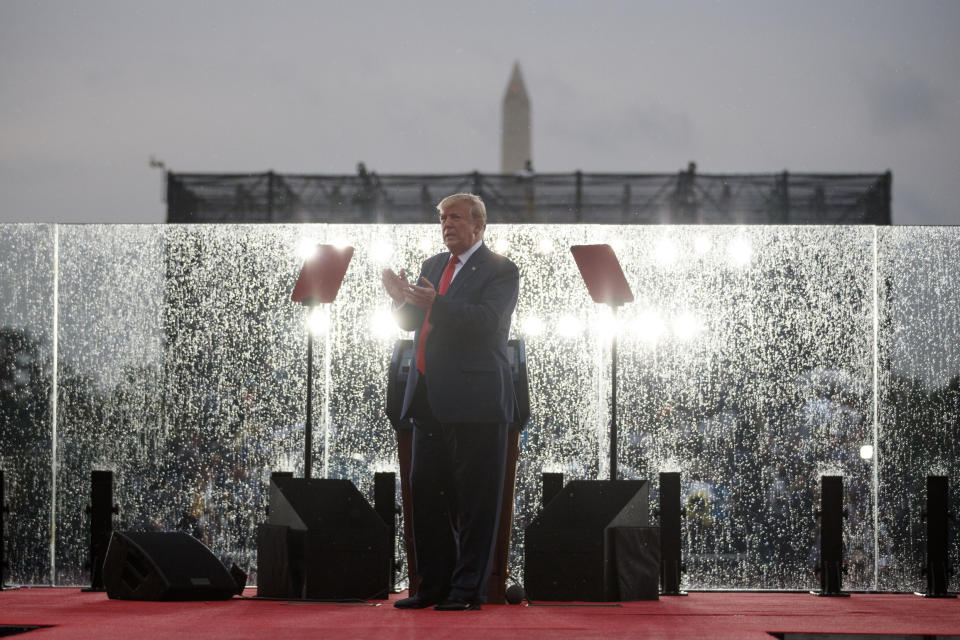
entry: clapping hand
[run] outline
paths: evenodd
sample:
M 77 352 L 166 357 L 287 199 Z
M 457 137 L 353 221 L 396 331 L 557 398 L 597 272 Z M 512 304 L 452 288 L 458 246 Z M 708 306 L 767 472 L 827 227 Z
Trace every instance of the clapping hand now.
M 401 269 L 399 275 L 395 273 L 392 269 L 384 269 L 381 276 L 382 283 L 385 289 L 396 305 L 402 304 L 405 300 L 407 289 L 410 287 L 405 269 Z
M 434 286 L 426 277 L 421 277 L 422 282 L 427 286 L 407 285 L 406 289 L 405 300 L 408 303 L 418 307 L 429 309 L 432 305 L 437 294 Z

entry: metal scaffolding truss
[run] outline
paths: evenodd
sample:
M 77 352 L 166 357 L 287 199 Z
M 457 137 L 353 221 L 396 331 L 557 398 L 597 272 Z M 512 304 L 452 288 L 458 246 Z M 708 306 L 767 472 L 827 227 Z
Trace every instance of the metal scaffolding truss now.
M 490 222 L 650 224 L 891 224 L 891 172 L 868 174 L 800 174 L 784 172 L 765 174 L 697 174 L 693 163 L 685 170 L 671 174 L 550 173 L 488 174 L 403 174 L 379 175 L 360 166 L 357 175 L 310 175 L 274 173 L 232 174 L 167 173 L 168 223 L 265 223 L 274 222 L 419 223 L 435 221 L 437 201 L 455 192 L 473 192 L 486 200 Z

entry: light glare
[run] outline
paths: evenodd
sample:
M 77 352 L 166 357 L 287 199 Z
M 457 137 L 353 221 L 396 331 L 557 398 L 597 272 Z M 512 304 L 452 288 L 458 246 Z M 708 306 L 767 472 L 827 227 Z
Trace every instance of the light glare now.
M 381 339 L 390 339 L 396 336 L 398 328 L 391 312 L 385 309 L 380 309 L 375 312 L 371 320 L 371 328 L 374 335 Z
M 582 327 L 580 320 L 576 316 L 567 315 L 559 318 L 557 325 L 557 333 L 564 337 L 574 337 L 581 333 Z
M 527 316 L 522 322 L 522 329 L 525 334 L 531 336 L 538 336 L 542 334 L 544 327 L 543 322 L 538 316 Z
M 640 313 L 634 324 L 634 330 L 638 337 L 645 342 L 652 344 L 658 342 L 664 331 L 664 323 L 661 314 L 655 310 L 648 310 Z
M 731 264 L 736 267 L 743 267 L 749 264 L 752 258 L 752 248 L 748 240 L 744 238 L 735 238 L 728 246 L 728 257 Z
M 308 317 L 308 328 L 313 335 L 325 335 L 329 329 L 329 318 L 328 311 L 326 306 L 319 306 L 312 309 Z
M 370 253 L 372 260 L 376 263 L 381 265 L 390 263 L 394 252 L 394 248 L 391 243 L 384 240 L 375 240 L 371 246 Z
M 424 253 L 428 253 L 433 251 L 435 247 L 434 241 L 430 237 L 424 236 L 419 239 L 418 245 L 419 249 Z
M 319 246 L 319 241 L 314 238 L 304 238 L 300 240 L 297 251 L 300 258 L 305 261 L 313 257 L 317 253 Z
M 655 261 L 660 265 L 666 267 L 672 266 L 677 261 L 678 253 L 676 245 L 668 239 L 662 239 L 655 245 L 653 253 Z
M 597 321 L 597 329 L 600 335 L 604 337 L 619 333 L 623 322 L 617 317 L 608 313 L 600 316 Z
M 699 255 L 705 254 L 709 252 L 711 248 L 711 244 L 710 239 L 704 235 L 700 235 L 695 238 L 694 243 L 694 248 L 695 252 Z
M 687 341 L 696 337 L 702 331 L 702 326 L 698 318 L 692 314 L 688 313 L 684 313 L 677 316 L 674 321 L 673 328 L 673 333 L 678 340 Z

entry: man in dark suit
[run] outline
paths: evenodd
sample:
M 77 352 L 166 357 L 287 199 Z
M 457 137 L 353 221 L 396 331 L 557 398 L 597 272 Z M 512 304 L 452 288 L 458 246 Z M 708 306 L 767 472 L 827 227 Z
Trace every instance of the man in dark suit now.
M 483 241 L 487 213 L 481 198 L 471 194 L 454 194 L 438 203 L 443 241 L 449 250 L 424 261 L 416 284 L 409 284 L 405 272 L 383 271 L 382 280 L 395 305 L 395 317 L 402 328 L 415 331 L 416 366 L 410 369 L 401 416 L 414 419 L 411 476 L 413 527 L 420 586 L 415 596 L 396 601 L 396 608 L 429 608 L 452 611 L 478 609 L 486 600 L 501 505 L 509 424 L 519 419 L 507 352 L 508 333 L 519 290 L 519 271 L 513 262 L 487 248 Z

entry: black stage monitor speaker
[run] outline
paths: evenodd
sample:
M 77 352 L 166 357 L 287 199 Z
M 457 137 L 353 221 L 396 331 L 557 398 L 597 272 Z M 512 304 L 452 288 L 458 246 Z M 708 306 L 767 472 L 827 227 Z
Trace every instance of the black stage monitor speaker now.
M 542 494 L 542 503 L 544 506 L 550 503 L 563 489 L 563 473 L 557 472 L 545 472 L 541 474 Z
M 386 406 L 387 416 L 394 428 L 409 429 L 411 424 L 400 420 L 405 389 L 411 366 L 415 366 L 415 354 L 413 350 L 413 341 L 408 339 L 399 339 L 395 343 L 389 367 Z M 508 340 L 507 351 L 521 422 L 510 426 L 516 430 L 523 429 L 529 420 L 530 414 L 529 389 L 524 341 L 519 339 Z
M 927 496 L 926 509 L 926 564 L 924 568 L 927 585 L 926 597 L 950 598 L 957 597 L 949 592 L 949 584 L 952 568 L 949 555 L 950 543 L 950 506 L 948 476 L 927 476 L 926 481 Z
M 843 520 L 846 516 L 844 508 L 843 477 L 823 475 L 821 479 L 820 522 L 819 532 L 820 555 L 820 563 L 819 567 L 821 587 L 820 591 L 814 593 L 820 596 L 849 596 L 842 589 L 843 559 L 844 554 L 843 539 Z
M 659 528 L 649 526 L 648 485 L 645 480 L 572 481 L 551 501 L 525 531 L 525 587 L 531 601 L 587 601 L 654 600 L 658 598 L 660 562 Z
M 225 566 L 202 542 L 184 533 L 174 532 L 167 533 L 155 532 L 127 533 L 113 532 L 103 566 L 103 578 L 108 597 L 112 599 L 162 601 L 226 600 L 241 590 Z
M 91 474 L 91 499 L 88 511 L 90 518 L 90 537 L 89 556 L 91 591 L 104 591 L 102 568 L 113 530 L 113 515 L 117 510 L 113 503 L 113 497 L 114 475 L 112 471 L 94 470 Z
M 682 570 L 682 527 L 681 480 L 679 472 L 661 472 L 659 476 L 660 488 L 661 578 L 662 594 L 667 595 L 686 595 L 680 588 L 680 582 Z
M 393 542 L 388 526 L 349 480 L 272 477 L 270 491 L 269 522 L 258 529 L 258 595 L 266 597 L 338 600 L 387 598 L 391 583 Z
M 6 539 L 5 532 L 5 522 L 8 509 L 6 503 L 4 479 L 4 471 L 0 468 L 0 591 L 4 588 L 6 572 L 6 560 L 4 552 Z

